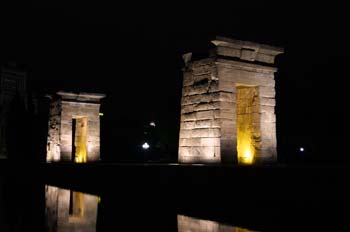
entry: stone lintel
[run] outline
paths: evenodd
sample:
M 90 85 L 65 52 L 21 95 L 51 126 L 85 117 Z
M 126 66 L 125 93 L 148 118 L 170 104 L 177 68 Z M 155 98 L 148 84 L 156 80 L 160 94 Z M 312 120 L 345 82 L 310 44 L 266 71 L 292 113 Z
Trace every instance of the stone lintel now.
M 71 99 L 64 99 L 66 100 L 61 100 L 62 104 L 66 104 L 64 103 L 71 105 L 75 105 L 73 104 L 80 105 L 89 105 L 93 106 L 100 105 L 100 102 L 86 101 L 79 101 Z
M 252 42 L 248 41 L 244 41 L 218 36 L 213 40 L 211 42 L 218 47 L 229 47 L 234 48 L 239 50 L 250 49 L 256 52 L 256 53 L 260 53 L 273 56 L 284 53 L 284 49 L 280 47 L 277 47 L 269 45 Z
M 273 67 L 260 65 L 251 63 L 247 63 L 242 61 L 238 61 L 220 58 L 219 57 L 216 61 L 216 64 L 221 65 L 227 65 L 232 67 L 232 66 L 238 69 L 239 69 L 251 72 L 264 73 L 268 73 L 268 74 L 272 73 L 277 72 L 277 68 Z
M 100 102 L 101 99 L 106 97 L 106 95 L 105 94 L 95 93 L 77 92 L 78 93 L 70 92 L 61 91 L 57 92 L 57 95 L 61 96 L 62 99 L 68 101 L 87 102 L 93 102 L 97 103 Z

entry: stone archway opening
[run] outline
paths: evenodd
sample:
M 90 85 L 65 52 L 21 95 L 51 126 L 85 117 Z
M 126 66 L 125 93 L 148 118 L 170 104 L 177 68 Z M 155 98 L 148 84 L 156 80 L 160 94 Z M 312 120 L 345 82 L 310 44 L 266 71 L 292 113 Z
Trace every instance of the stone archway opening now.
M 259 155 L 261 144 L 260 112 L 259 92 L 257 86 L 236 85 L 236 109 L 237 115 L 236 119 L 237 127 L 237 155 L 239 164 L 250 164 L 254 163 L 255 156 Z
M 78 219 L 83 217 L 84 215 L 84 193 L 72 191 L 70 191 L 69 208 L 69 215 L 70 219 Z
M 86 163 L 87 161 L 87 150 L 88 152 L 87 145 L 87 132 L 88 122 L 87 117 L 77 117 L 72 119 L 72 138 L 73 142 L 72 143 L 73 147 L 72 148 L 72 158 L 73 162 L 78 163 Z

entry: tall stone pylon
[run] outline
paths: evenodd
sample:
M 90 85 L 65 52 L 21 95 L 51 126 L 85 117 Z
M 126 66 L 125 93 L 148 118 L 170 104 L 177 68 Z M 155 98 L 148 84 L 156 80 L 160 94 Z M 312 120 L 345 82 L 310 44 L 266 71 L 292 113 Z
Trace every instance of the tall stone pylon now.
M 179 141 L 179 154 L 178 159 L 180 163 L 233 163 L 244 164 L 269 163 L 277 161 L 276 138 L 275 93 L 275 84 L 274 75 L 277 70 L 273 65 L 277 55 L 284 52 L 283 48 L 275 47 L 263 44 L 220 37 L 210 42 L 215 45 L 208 58 L 197 60 L 191 60 L 191 52 L 183 56 L 185 64 L 183 71 L 183 84 L 181 106 L 181 117 Z
M 47 147 L 47 154 L 46 161 L 50 162 L 69 161 L 78 163 L 82 163 L 96 161 L 100 159 L 100 100 L 106 96 L 104 94 L 88 93 L 76 93 L 60 91 L 53 96 L 51 101 L 49 115 Z

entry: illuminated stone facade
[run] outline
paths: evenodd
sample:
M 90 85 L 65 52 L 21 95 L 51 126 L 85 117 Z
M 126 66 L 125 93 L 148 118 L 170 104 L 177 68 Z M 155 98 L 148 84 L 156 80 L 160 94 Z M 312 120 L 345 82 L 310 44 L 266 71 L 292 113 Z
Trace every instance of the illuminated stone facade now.
M 215 221 L 200 219 L 183 215 L 179 215 L 177 216 L 178 228 L 178 232 L 231 232 L 254 232 L 251 230 L 242 228 L 223 224 Z
M 99 199 L 97 196 L 73 191 L 52 186 L 45 186 L 46 210 L 46 232 L 76 232 L 80 231 L 89 232 L 96 232 L 96 227 L 98 208 L 98 203 Z
M 283 53 L 283 49 L 267 45 L 244 41 L 235 40 L 222 37 L 218 37 L 211 42 L 215 45 L 209 58 L 191 61 L 191 52 L 183 56 L 185 62 L 181 105 L 181 120 L 179 142 L 179 162 L 186 163 L 208 163 L 237 162 L 242 164 L 263 163 L 273 162 L 277 160 L 276 143 L 275 94 L 275 86 L 274 73 L 278 70 L 273 66 L 276 55 Z
M 106 96 L 102 94 L 86 93 L 73 93 L 60 91 L 56 95 L 52 97 L 52 101 L 50 107 L 49 123 L 47 146 L 47 162 L 70 161 L 81 163 L 86 162 L 96 161 L 100 159 L 100 120 L 99 116 L 100 110 L 100 100 Z

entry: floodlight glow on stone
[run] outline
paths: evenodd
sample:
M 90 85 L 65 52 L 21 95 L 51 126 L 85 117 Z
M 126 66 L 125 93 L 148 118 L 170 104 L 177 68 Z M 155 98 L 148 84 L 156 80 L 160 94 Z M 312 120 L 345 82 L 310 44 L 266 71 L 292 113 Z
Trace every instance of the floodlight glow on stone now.
M 149 145 L 146 141 L 142 146 L 142 148 L 146 150 L 149 149 L 150 146 Z
M 282 48 L 275 47 L 268 45 L 220 37 L 216 37 L 212 42 L 217 48 L 213 51 L 213 56 L 191 60 L 191 53 L 185 54 L 183 58 L 185 65 L 183 69 L 183 86 L 182 90 L 178 162 L 183 163 L 237 163 L 241 165 L 248 165 L 257 163 L 272 163 L 277 162 L 277 152 L 275 103 L 275 80 L 274 73 L 278 70 L 274 65 L 275 57 L 284 52 Z

